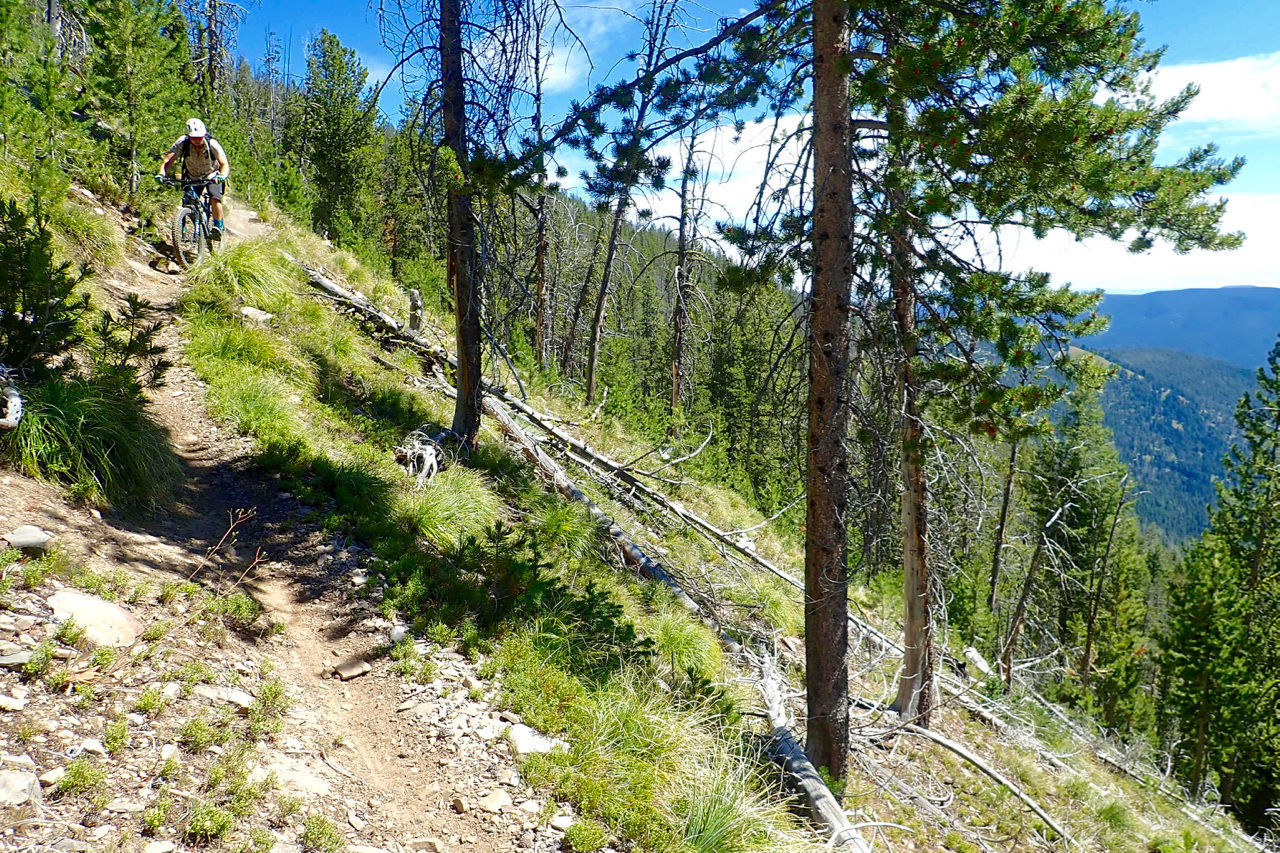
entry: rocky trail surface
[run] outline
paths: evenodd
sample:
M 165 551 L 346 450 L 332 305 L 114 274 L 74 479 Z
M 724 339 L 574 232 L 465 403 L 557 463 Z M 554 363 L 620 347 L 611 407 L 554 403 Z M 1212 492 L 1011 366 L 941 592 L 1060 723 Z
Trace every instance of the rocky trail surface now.
M 0 594 L 0 850 L 144 853 L 222 849 L 249 853 L 455 851 L 555 850 L 573 821 L 570 811 L 524 784 L 516 765 L 517 750 L 543 751 L 556 746 L 492 705 L 493 687 L 479 675 L 481 664 L 448 647 L 418 643 L 433 678 L 421 684 L 400 676 L 384 653 L 394 625 L 381 616 L 364 567 L 370 556 L 359 544 L 321 531 L 319 508 L 305 505 L 251 465 L 251 443 L 218 423 L 205 411 L 203 385 L 182 361 L 181 325 L 172 316 L 183 282 L 171 265 L 138 245 L 113 279 L 101 283 L 109 299 L 136 292 L 167 313 L 163 339 L 176 363 L 163 387 L 151 392 L 152 416 L 166 428 L 185 474 L 177 505 L 169 510 L 126 516 L 75 506 L 54 488 L 11 471 L 0 471 L 0 535 L 34 526 L 25 559 L 2 566 L 7 590 Z M 268 226 L 242 209 L 229 215 L 229 240 L 261 234 Z M 246 593 L 263 613 L 250 620 L 236 609 Z

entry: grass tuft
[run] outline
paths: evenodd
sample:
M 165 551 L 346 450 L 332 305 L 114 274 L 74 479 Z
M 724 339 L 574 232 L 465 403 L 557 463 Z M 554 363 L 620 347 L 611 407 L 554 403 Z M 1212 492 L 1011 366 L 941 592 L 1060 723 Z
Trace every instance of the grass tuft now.
M 236 300 L 273 313 L 281 312 L 294 301 L 292 286 L 296 281 L 296 273 L 282 255 L 279 243 L 269 237 L 240 241 L 206 257 L 193 267 L 187 275 L 189 289 L 183 300 L 186 305 L 207 305 L 230 309 Z
M 30 475 L 66 486 L 74 499 L 133 507 L 149 506 L 166 499 L 181 470 L 163 428 L 151 419 L 145 398 L 131 390 L 63 376 L 55 376 L 24 390 L 25 414 L 17 429 L 0 435 L 0 458 L 8 459 Z
M 460 466 L 453 466 L 437 474 L 427 488 L 408 492 L 401 496 L 401 511 L 420 535 L 438 546 L 454 545 L 466 536 L 478 536 L 502 518 L 503 500 L 492 488 L 482 473 Z

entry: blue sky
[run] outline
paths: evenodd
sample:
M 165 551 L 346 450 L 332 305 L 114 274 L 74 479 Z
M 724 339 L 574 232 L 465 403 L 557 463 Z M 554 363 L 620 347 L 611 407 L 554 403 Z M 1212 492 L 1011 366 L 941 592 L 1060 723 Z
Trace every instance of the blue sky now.
M 1280 233 L 1280 3 L 1275 0 L 1157 0 L 1130 4 L 1140 12 L 1148 44 L 1168 47 L 1156 82 L 1157 90 L 1171 94 L 1190 81 L 1200 84 L 1203 93 L 1181 121 L 1170 130 L 1163 150 L 1171 156 L 1193 145 L 1215 140 L 1226 156 L 1244 155 L 1248 162 L 1240 178 L 1223 193 L 1230 199 L 1228 226 L 1247 233 L 1246 247 L 1236 252 L 1178 256 L 1162 248 L 1142 256 L 1130 256 L 1119 247 L 1100 241 L 1081 244 L 1056 236 L 1040 242 L 1025 237 L 1012 246 L 1011 261 L 1018 266 L 1034 266 L 1076 286 L 1125 291 L 1246 284 L 1280 286 L 1280 255 L 1274 248 Z M 268 29 L 284 38 L 294 74 L 305 74 L 305 44 L 325 27 L 358 52 L 372 79 L 387 74 L 395 59 L 381 44 L 376 11 L 360 0 L 331 0 L 322 4 L 297 0 L 264 0 L 250 11 L 240 30 L 238 51 L 256 63 L 261 58 Z M 597 0 L 566 6 L 566 14 L 592 50 L 595 83 L 635 41 L 635 28 L 620 22 L 616 9 L 636 0 Z M 556 70 L 562 102 L 585 91 L 588 67 L 581 54 L 565 58 Z M 723 205 L 731 209 L 752 178 L 740 170 L 725 187 Z M 704 0 L 704 6 L 728 16 L 742 11 L 739 3 Z M 402 99 L 394 83 L 384 96 L 383 107 L 393 109 Z

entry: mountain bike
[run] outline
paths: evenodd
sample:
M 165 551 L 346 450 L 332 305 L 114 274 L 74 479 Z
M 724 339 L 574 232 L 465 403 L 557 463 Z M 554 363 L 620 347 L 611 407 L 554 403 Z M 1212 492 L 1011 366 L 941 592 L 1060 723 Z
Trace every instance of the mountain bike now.
M 205 189 L 215 181 L 208 179 L 176 179 L 166 178 L 163 184 L 180 187 L 183 191 L 183 199 L 175 215 L 171 231 L 171 247 L 180 266 L 186 269 L 213 251 L 213 242 L 210 237 L 212 218 L 210 200 Z

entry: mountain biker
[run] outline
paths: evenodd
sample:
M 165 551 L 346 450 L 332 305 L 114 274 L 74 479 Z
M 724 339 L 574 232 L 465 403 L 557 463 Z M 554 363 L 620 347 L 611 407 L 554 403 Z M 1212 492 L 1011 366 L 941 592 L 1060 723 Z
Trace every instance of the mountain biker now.
M 163 181 L 172 162 L 178 157 L 182 157 L 182 178 L 189 180 L 213 180 L 206 189 L 209 195 L 214 222 L 210 235 L 211 239 L 220 240 L 224 226 L 222 198 L 225 184 L 230 168 L 226 153 L 217 140 L 208 136 L 206 127 L 200 119 L 192 118 L 186 122 L 186 134 L 178 139 L 165 154 L 156 177 L 157 182 Z

